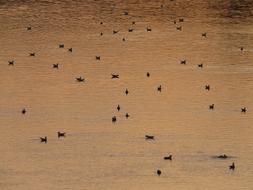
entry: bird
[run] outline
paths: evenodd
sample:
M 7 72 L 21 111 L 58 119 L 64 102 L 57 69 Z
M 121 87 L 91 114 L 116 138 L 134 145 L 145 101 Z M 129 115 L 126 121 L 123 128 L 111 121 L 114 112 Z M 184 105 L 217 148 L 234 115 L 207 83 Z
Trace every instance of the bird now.
M 103 32 L 101 32 L 100 35 L 101 37 L 103 34 Z
M 232 165 L 229 166 L 230 171 L 231 170 L 235 170 L 235 165 L 233 161 Z
M 64 48 L 64 44 L 59 44 L 59 48 Z
M 128 120 L 128 117 L 130 117 L 128 113 L 126 113 L 125 116 Z
M 128 15 L 129 14 L 126 10 L 124 13 L 124 15 Z
M 100 22 L 100 25 L 103 25 L 103 22 Z
M 244 113 L 248 112 L 247 111 L 247 109 L 248 108 L 245 107 L 241 108 L 241 112 Z
M 112 122 L 115 123 L 117 120 L 116 116 L 113 116 L 112 118 Z
M 121 108 L 120 109 L 120 105 L 119 106 L 118 104 L 117 109 L 119 112 Z
M 114 30 L 113 29 L 113 34 L 116 34 L 120 31 L 118 30 L 119 31 Z
M 174 20 L 173 23 L 176 24 L 176 20 Z
M 154 136 L 150 135 L 145 135 L 145 139 L 148 140 L 154 140 Z
M 82 78 L 81 76 L 76 78 L 77 82 L 84 82 L 84 78 Z
M 28 25 L 27 30 L 31 30 L 32 28 L 33 27 L 29 26 Z
M 209 109 L 214 109 L 214 104 L 210 104 L 212 105 L 209 105 Z
M 26 114 L 26 112 L 27 112 L 25 108 L 23 108 L 21 112 L 23 113 L 21 114 Z
M 243 51 L 244 49 L 244 47 L 240 47 L 240 50 Z
M 129 92 L 127 88 L 125 91 L 126 96 L 127 95 L 128 95 Z
M 207 37 L 207 33 L 205 32 L 206 33 L 202 33 L 202 37 Z
M 217 158 L 223 159 L 227 159 L 229 157 L 225 154 L 217 156 Z
M 166 156 L 165 155 L 164 160 L 172 160 L 172 155 L 168 155 L 170 156 Z
M 34 58 L 35 54 L 34 52 L 29 54 L 31 55 L 29 56 L 33 56 Z
M 184 22 L 184 18 L 179 18 L 179 22 Z
M 152 29 L 147 27 L 147 29 L 146 27 L 147 32 L 151 32 L 152 30 Z
M 132 25 L 136 24 L 135 23 L 135 21 L 132 21 Z
M 181 60 L 181 62 L 180 63 L 185 65 L 187 61 L 185 60 Z
M 162 172 L 160 172 L 162 171 L 158 169 L 157 171 L 157 175 L 160 176 Z
M 73 48 L 69 48 L 68 51 L 71 52 L 73 51 Z
M 180 26 L 175 28 L 180 31 L 182 30 L 182 26 Z
M 124 39 L 123 37 L 122 41 L 126 41 L 125 37 Z
M 132 29 L 128 29 L 128 32 L 133 32 L 134 29 L 130 28 Z
M 47 143 L 47 137 L 46 136 L 44 137 L 40 137 L 41 142 Z
M 14 66 L 14 61 L 12 60 L 13 61 L 8 61 L 8 65 L 13 66 Z
M 100 56 L 95 56 L 96 60 L 101 60 Z
M 205 89 L 209 91 L 210 89 L 210 85 L 205 85 Z
M 161 92 L 162 88 L 160 84 L 157 88 L 157 91 Z
M 119 78 L 119 74 L 111 74 L 111 79 L 118 78 Z
M 53 64 L 53 68 L 59 69 L 57 68 L 59 68 L 59 64 L 57 63 L 58 64 Z
M 66 133 L 64 132 L 59 132 L 58 130 L 57 136 L 58 134 L 58 138 L 65 137 Z
M 198 64 L 199 69 L 200 68 L 203 68 L 203 64 Z
M 147 77 L 150 77 L 150 73 L 148 71 L 146 74 Z

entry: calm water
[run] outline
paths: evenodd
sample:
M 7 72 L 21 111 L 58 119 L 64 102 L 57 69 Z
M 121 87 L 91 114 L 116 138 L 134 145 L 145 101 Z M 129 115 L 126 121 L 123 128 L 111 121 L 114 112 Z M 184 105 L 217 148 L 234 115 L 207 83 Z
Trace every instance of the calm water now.
M 253 111 L 253 2 L 249 0 L 195 0 L 153 1 L 115 0 L 59 1 L 55 0 L 41 1 L 10 1 L 0 0 L 0 153 L 0 190 L 39 190 L 50 189 L 92 190 L 133 189 L 210 190 L 253 190 L 253 144 L 252 135 Z M 214 159 L 213 157 L 224 153 L 232 157 L 225 160 Z M 68 134 L 65 139 L 57 139 L 57 131 L 64 131 Z M 155 135 L 155 141 L 145 141 L 145 134 Z M 39 136 L 48 136 L 48 144 L 40 143 Z M 83 83 L 76 82 L 75 77 L 83 76 L 87 80 Z M 164 161 L 163 157 L 173 153 L 173 161 Z M 228 167 L 234 161 L 236 165 L 236 171 L 229 171 Z M 120 74 L 120 79 L 111 80 L 111 73 Z M 240 113 L 243 106 L 247 107 L 247 114 Z M 117 121 L 114 125 L 110 118 L 117 115 Z M 156 169 L 161 169 L 162 174 L 159 178 L 156 174 Z M 54 63 L 59 63 L 59 69 L 51 68 Z M 209 104 L 215 104 L 215 110 L 209 110 Z M 10 60 L 16 61 L 14 66 L 7 65 Z M 184 59 L 188 60 L 186 66 L 179 63 Z M 205 90 L 206 83 L 212 87 L 210 91 Z M 158 85 L 162 85 L 162 93 L 157 92 Z M 20 114 L 23 108 L 28 109 L 25 115 Z M 62 43 L 66 45 L 62 50 L 57 46 Z M 115 110 L 118 104 L 122 105 L 120 111 Z M 36 52 L 35 58 L 28 55 L 32 52 Z M 126 88 L 130 91 L 127 97 L 124 93 Z M 176 30 L 176 26 L 182 26 L 182 31 Z M 127 111 L 130 116 L 127 120 L 124 115 Z M 119 30 L 118 34 L 112 34 L 112 30 Z M 179 23 L 178 18 L 184 18 L 184 22 Z M 68 52 L 69 47 L 73 47 L 73 53 Z M 207 38 L 200 35 L 207 31 Z M 151 32 L 146 31 L 147 27 L 153 28 Z M 146 72 L 150 72 L 151 76 L 147 79 Z M 28 26 L 32 27 L 32 31 L 26 31 Z M 94 58 L 101 55 L 100 62 Z M 133 28 L 134 32 L 128 32 L 128 28 Z M 197 68 L 202 62 L 203 68 Z M 245 47 L 242 52 L 239 47 Z M 129 14 L 123 15 L 126 10 Z

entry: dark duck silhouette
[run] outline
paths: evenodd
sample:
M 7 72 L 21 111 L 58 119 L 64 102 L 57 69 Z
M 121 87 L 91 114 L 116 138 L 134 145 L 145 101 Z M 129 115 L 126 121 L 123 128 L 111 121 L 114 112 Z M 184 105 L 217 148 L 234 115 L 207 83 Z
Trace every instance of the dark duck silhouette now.
M 69 52 L 73 52 L 73 48 L 69 48 L 68 50 Z
M 241 108 L 241 112 L 244 113 L 248 112 L 247 111 L 247 109 L 248 108 L 245 107 Z
M 172 155 L 168 155 L 170 156 L 166 156 L 165 155 L 164 160 L 172 160 Z
M 162 172 L 160 171 L 162 170 L 157 170 L 157 175 L 160 176 Z
M 121 108 L 120 109 L 120 105 L 119 106 L 118 104 L 117 109 L 119 112 Z
M 151 32 L 152 30 L 152 29 L 147 27 L 147 29 L 146 27 L 147 32 Z
M 84 77 L 83 79 L 80 75 L 80 77 L 77 77 L 76 80 L 78 82 L 84 82 Z
M 99 56 L 95 56 L 96 60 L 101 60 L 101 57 Z
M 206 37 L 205 38 L 207 37 L 207 33 L 205 32 L 206 33 L 202 33 L 202 37 Z
M 181 60 L 180 63 L 185 65 L 187 62 L 186 60 Z
M 244 49 L 244 47 L 240 47 L 240 50 L 243 51 Z
M 111 74 L 111 79 L 118 78 L 119 78 L 119 75 L 117 74 Z
M 231 170 L 235 170 L 235 165 L 233 161 L 232 165 L 229 166 L 230 171 Z
M 32 28 L 33 27 L 29 26 L 28 25 L 27 30 L 32 30 Z
M 47 143 L 47 137 L 46 136 L 44 137 L 40 137 L 41 142 Z
M 210 85 L 205 85 L 205 89 L 209 91 L 210 89 Z
M 180 26 L 175 28 L 179 31 L 183 30 L 182 29 L 182 26 Z
M 199 69 L 200 68 L 203 68 L 203 64 L 198 64 Z
M 162 90 L 162 89 L 161 85 L 157 87 L 157 91 L 161 92 Z
M 135 23 L 135 21 L 132 21 L 132 25 L 136 24 Z
M 30 53 L 30 56 L 34 57 L 35 55 L 34 51 L 33 53 Z
M 103 22 L 100 22 L 100 25 L 103 25 Z
M 210 104 L 212 105 L 209 105 L 209 109 L 214 109 L 214 104 Z
M 53 64 L 53 68 L 59 69 L 57 68 L 59 68 L 59 64 L 57 63 L 58 64 Z
M 103 36 L 103 32 L 102 33 L 101 31 L 100 36 Z
M 134 29 L 128 29 L 128 32 L 133 32 Z
M 8 65 L 10 66 L 14 66 L 14 61 L 12 60 L 13 61 L 8 61 Z
M 154 136 L 150 135 L 145 135 L 145 139 L 148 140 L 154 140 Z
M 126 113 L 125 116 L 128 120 L 128 117 L 130 117 L 128 113 Z
M 114 30 L 113 29 L 113 34 L 116 34 L 120 31 L 118 30 L 119 31 Z
M 126 89 L 125 92 L 126 95 L 130 94 L 129 93 L 128 89 Z
M 64 48 L 64 44 L 59 44 L 59 48 Z
M 179 22 L 184 22 L 184 18 L 179 18 Z
M 227 159 L 229 157 L 225 154 L 217 156 L 217 158 L 222 159 Z
M 113 116 L 112 118 L 112 122 L 115 123 L 117 120 L 116 116 Z
M 124 39 L 123 37 L 122 41 L 126 41 L 125 37 Z
M 59 132 L 59 130 L 57 134 L 58 138 L 65 137 L 66 133 L 64 132 Z
M 125 10 L 124 15 L 128 15 L 130 14 L 126 11 Z
M 26 114 L 27 111 L 24 107 L 21 112 L 23 113 L 21 114 Z
M 150 73 L 148 71 L 146 74 L 147 77 L 150 77 Z

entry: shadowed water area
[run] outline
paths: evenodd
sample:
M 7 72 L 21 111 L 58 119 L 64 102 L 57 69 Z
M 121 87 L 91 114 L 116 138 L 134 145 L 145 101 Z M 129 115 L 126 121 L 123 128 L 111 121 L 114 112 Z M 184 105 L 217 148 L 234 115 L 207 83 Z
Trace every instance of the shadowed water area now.
M 56 1 L 0 0 L 0 190 L 59 190 L 63 189 L 80 190 L 86 189 L 93 190 L 150 190 L 215 190 L 252 190 L 253 186 L 253 127 L 253 2 L 249 0 L 171 0 L 166 1 L 144 0 L 118 0 Z M 67 132 L 65 137 L 57 138 L 57 131 Z M 154 140 L 146 140 L 144 135 L 154 135 Z M 174 155 L 172 160 L 163 160 L 164 156 Z M 224 154 L 229 155 L 225 160 L 216 157 Z M 40 142 L 40 137 L 47 137 L 47 143 Z M 77 82 L 76 77 L 84 77 L 84 82 Z M 233 161 L 236 167 L 234 171 L 229 168 Z M 112 78 L 111 74 L 118 74 L 119 78 Z M 113 115 L 117 118 L 116 122 L 112 122 Z M 205 85 L 210 85 L 210 90 L 205 89 Z M 214 104 L 214 109 L 209 109 L 210 104 Z M 246 106 L 246 113 L 240 110 Z M 157 177 L 158 168 L 162 173 Z M 64 44 L 64 48 L 59 48 L 59 44 Z M 58 69 L 52 66 L 58 63 Z M 26 113 L 21 113 L 25 107 Z M 14 65 L 8 64 L 13 60 Z M 127 112 L 129 117 L 124 117 Z M 125 94 L 126 88 L 129 93 Z M 185 60 L 185 64 L 180 63 Z

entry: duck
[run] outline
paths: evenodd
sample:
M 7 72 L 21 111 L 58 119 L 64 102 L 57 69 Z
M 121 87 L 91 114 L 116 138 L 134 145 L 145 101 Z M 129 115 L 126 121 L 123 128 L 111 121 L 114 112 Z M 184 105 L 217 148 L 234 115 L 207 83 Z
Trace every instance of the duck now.
M 128 117 L 130 117 L 128 113 L 126 113 L 125 116 L 128 120 Z
M 116 116 L 113 116 L 112 118 L 112 122 L 115 123 L 117 120 Z
M 231 170 L 235 170 L 235 165 L 233 161 L 232 165 L 229 166 L 230 171 Z
M 12 60 L 13 61 L 8 61 L 8 65 L 10 66 L 14 66 L 14 61 Z
M 118 78 L 119 78 L 119 74 L 111 74 L 111 79 Z
M 28 25 L 27 30 L 32 30 L 32 28 L 33 27 L 29 26 Z
M 148 140 L 154 140 L 154 136 L 152 135 L 145 135 L 145 139 Z
M 128 89 L 126 89 L 125 92 L 126 95 L 130 94 L 129 93 Z
M 180 31 L 182 30 L 182 26 L 180 26 L 175 28 Z
M 80 75 L 80 77 L 78 77 L 75 79 L 79 82 L 84 82 L 84 77 L 83 79 Z
M 101 57 L 99 56 L 95 56 L 96 60 L 101 60 Z
M 150 77 L 150 73 L 148 71 L 146 74 L 147 77 Z
M 69 52 L 73 52 L 73 48 L 69 48 L 68 50 Z
M 113 29 L 113 34 L 116 34 L 120 31 L 118 30 L 119 31 L 114 30 Z
M 214 104 L 210 104 L 212 105 L 209 105 L 209 109 L 214 109 Z
M 64 132 L 59 132 L 58 130 L 57 136 L 58 134 L 58 138 L 65 137 L 66 133 Z
M 152 30 L 152 29 L 147 27 L 147 29 L 146 27 L 147 32 L 151 32 Z
M 203 68 L 203 64 L 198 64 L 199 69 L 200 68 Z
M 160 172 L 162 171 L 158 169 L 157 171 L 157 175 L 160 176 L 162 172 Z
M 179 22 L 184 22 L 184 18 L 179 18 Z
M 162 88 L 160 84 L 157 88 L 157 91 L 161 92 Z
M 217 156 L 217 158 L 223 159 L 227 159 L 229 157 L 225 154 Z
M 134 29 L 128 29 L 128 32 L 133 32 Z
M 120 105 L 119 106 L 118 104 L 117 109 L 119 112 L 121 108 L 120 109 Z
M 34 52 L 29 54 L 31 55 L 29 56 L 33 56 L 34 58 L 35 54 Z
M 21 114 L 26 114 L 27 111 L 24 107 L 21 112 L 23 113 Z
M 59 69 L 57 68 L 59 68 L 59 64 L 57 63 L 58 64 L 53 64 L 53 68 Z
M 40 137 L 41 142 L 47 143 L 47 137 L 46 136 L 44 137 Z
M 172 155 L 168 155 L 170 156 L 166 156 L 165 155 L 164 160 L 172 160 Z
M 202 37 L 206 37 L 205 38 L 207 37 L 207 33 L 205 32 L 206 33 L 202 33 Z
M 209 91 L 210 89 L 210 85 L 205 85 L 205 89 Z
M 248 112 L 247 111 L 247 109 L 248 108 L 245 107 L 241 108 L 241 112 L 244 113 Z
M 59 48 L 64 48 L 64 44 L 59 44 Z
M 185 65 L 187 61 L 185 60 L 181 60 L 181 62 L 180 63 Z

